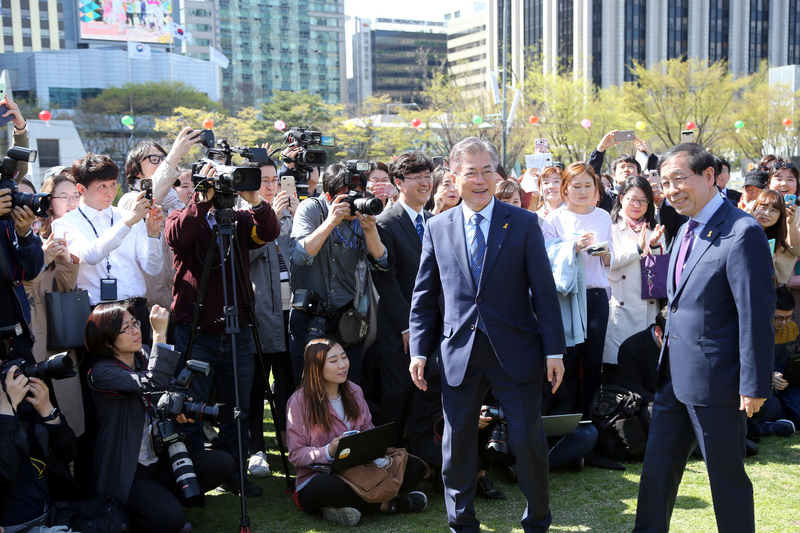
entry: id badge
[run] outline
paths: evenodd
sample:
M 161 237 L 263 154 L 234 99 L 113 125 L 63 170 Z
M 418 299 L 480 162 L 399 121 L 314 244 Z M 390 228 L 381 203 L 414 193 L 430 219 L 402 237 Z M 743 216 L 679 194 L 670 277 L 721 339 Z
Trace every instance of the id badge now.
M 105 279 L 101 279 L 100 292 L 100 296 L 102 301 L 117 301 L 117 280 L 113 278 L 107 278 Z

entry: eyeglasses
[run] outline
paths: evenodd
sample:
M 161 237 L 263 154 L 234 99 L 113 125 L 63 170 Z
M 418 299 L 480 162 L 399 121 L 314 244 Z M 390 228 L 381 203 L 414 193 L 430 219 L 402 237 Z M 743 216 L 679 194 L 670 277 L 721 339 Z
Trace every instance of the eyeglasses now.
M 414 177 L 408 176 L 404 177 L 404 181 L 415 181 L 419 183 L 420 182 L 432 182 L 432 176 L 429 174 L 425 175 L 422 175 Z
M 773 163 L 772 168 L 776 171 L 777 171 L 783 168 L 789 169 L 789 170 L 797 168 L 795 164 L 790 162 L 785 162 L 783 163 Z
M 132 330 L 139 330 L 141 327 L 141 321 L 137 320 L 134 320 L 130 322 L 119 332 L 120 334 L 127 333 L 132 333 Z
M 627 201 L 629 203 L 635 206 L 646 206 L 648 203 L 648 199 L 641 199 L 628 196 L 624 196 L 623 199 Z
M 769 206 L 765 204 L 762 204 L 757 206 L 756 205 L 752 212 L 763 212 L 767 213 L 771 215 L 779 215 L 780 211 L 779 210 Z
M 473 182 L 477 180 L 479 176 L 488 181 L 494 179 L 495 169 L 490 170 L 486 170 L 482 171 L 471 170 L 463 174 L 456 174 L 461 176 L 467 180 Z
M 145 156 L 144 160 L 145 159 L 149 160 L 150 163 L 154 165 L 158 165 L 159 164 L 164 160 L 166 156 L 164 155 L 159 155 L 153 154 L 151 155 Z
M 792 320 L 793 320 L 794 316 L 774 316 L 773 318 L 773 322 L 782 323 L 787 323 Z
M 691 174 L 687 176 L 678 176 L 671 179 L 665 179 L 661 180 L 660 184 L 663 191 L 668 191 L 672 188 L 679 188 L 684 186 L 687 179 L 693 176 L 695 176 L 698 174 Z
M 64 200 L 68 202 L 75 202 L 80 201 L 81 195 L 78 193 L 76 193 L 72 195 L 66 195 L 52 196 L 52 199 L 57 199 Z

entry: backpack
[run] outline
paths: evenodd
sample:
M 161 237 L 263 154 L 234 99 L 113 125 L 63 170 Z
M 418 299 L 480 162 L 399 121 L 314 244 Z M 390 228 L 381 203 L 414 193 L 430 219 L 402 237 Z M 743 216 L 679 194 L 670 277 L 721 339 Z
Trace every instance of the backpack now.
M 639 394 L 617 386 L 607 385 L 596 391 L 592 405 L 593 423 L 598 431 L 598 439 L 594 451 L 604 456 L 618 461 L 635 462 L 643 459 L 647 438 L 644 428 L 639 418 L 639 412 L 646 402 Z

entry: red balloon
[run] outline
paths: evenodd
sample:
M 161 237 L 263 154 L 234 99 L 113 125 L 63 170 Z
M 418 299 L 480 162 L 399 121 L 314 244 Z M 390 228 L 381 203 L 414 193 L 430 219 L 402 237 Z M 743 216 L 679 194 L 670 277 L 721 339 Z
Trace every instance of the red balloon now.
M 39 114 L 39 118 L 44 121 L 47 122 L 52 119 L 52 114 L 47 110 L 41 110 Z
M 420 126 L 421 124 L 421 120 L 415 118 L 411 120 L 411 125 L 416 128 Z
M 528 122 L 535 125 L 539 123 L 539 119 L 536 115 L 532 115 L 528 117 Z
M 696 128 L 696 124 L 694 122 L 690 121 L 688 123 L 687 121 L 686 128 L 689 130 L 693 130 Z
M 214 125 L 214 123 L 212 119 L 208 118 L 203 121 L 202 125 L 204 129 L 213 129 Z
M 782 122 L 784 126 L 788 127 L 792 125 L 793 123 L 792 119 L 787 117 L 788 118 L 784 118 Z

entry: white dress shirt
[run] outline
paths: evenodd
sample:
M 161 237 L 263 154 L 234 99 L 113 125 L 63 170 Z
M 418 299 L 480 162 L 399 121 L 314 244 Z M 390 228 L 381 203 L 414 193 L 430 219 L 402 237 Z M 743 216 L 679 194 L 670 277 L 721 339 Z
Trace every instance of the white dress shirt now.
M 79 208 L 68 213 L 63 217 L 53 222 L 53 230 L 55 237 L 65 237 L 71 253 L 79 257 L 80 261 L 77 283 L 78 287 L 87 290 L 92 306 L 100 303 L 100 280 L 110 277 L 117 280 L 117 300 L 144 296 L 146 291 L 145 281 L 142 271 L 154 276 L 161 271 L 164 260 L 159 238 L 148 238 L 145 221 L 141 220 L 129 228 L 124 221 L 127 213 L 112 206 L 101 211 L 88 206 L 82 199 Z

